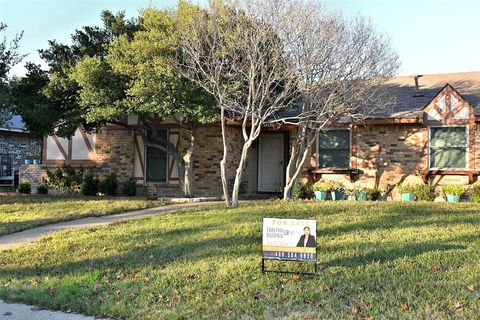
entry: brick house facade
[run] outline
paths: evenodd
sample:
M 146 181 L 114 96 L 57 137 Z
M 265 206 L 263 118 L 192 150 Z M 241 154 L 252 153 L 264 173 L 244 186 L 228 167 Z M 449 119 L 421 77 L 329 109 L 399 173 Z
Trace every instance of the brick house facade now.
M 19 169 L 26 159 L 40 159 L 42 147 L 42 139 L 33 137 L 29 133 L 25 131 L 24 125 L 19 116 L 14 116 L 4 126 L 0 127 L 0 186 L 12 186 L 13 178 L 18 175 Z
M 316 180 L 322 178 L 343 180 L 346 184 L 359 183 L 390 191 L 400 182 L 413 183 L 431 181 L 435 183 L 473 183 L 480 171 L 479 139 L 480 135 L 480 72 L 438 75 L 426 75 L 420 78 L 420 84 L 417 88 L 413 77 L 397 77 L 388 83 L 397 99 L 392 111 L 369 119 L 361 124 L 345 124 L 328 133 L 320 134 L 312 149 L 310 160 L 306 162 L 303 179 Z M 120 183 L 133 176 L 146 194 L 153 196 L 182 196 L 178 184 L 178 174 L 173 157 L 150 150 L 143 143 L 132 131 L 114 125 L 105 127 L 95 134 L 89 135 L 80 130 L 69 140 L 52 137 L 44 138 L 43 166 L 39 171 L 65 163 L 85 167 L 100 178 L 112 172 L 116 173 Z M 242 194 L 274 192 L 283 184 L 285 166 L 288 159 L 289 142 L 295 133 L 294 128 L 284 127 L 274 131 L 265 128 L 251 150 L 244 173 L 241 190 Z M 198 129 L 193 163 L 194 169 L 193 191 L 196 196 L 222 196 L 219 163 L 223 153 L 220 129 L 218 125 L 205 125 Z M 229 147 L 227 166 L 228 180 L 232 185 L 243 142 L 240 128 L 232 124 L 227 131 Z M 182 129 L 171 123 L 159 123 L 159 129 L 182 153 L 188 145 L 188 137 Z

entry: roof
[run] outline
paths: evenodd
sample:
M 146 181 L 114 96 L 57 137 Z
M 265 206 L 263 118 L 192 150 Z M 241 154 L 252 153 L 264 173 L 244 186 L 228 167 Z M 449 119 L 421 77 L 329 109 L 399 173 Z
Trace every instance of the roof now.
M 25 123 L 23 121 L 20 115 L 12 115 L 11 119 L 3 126 L 0 127 L 0 131 L 11 131 L 22 132 L 26 131 Z
M 424 96 L 418 97 L 414 96 L 416 90 L 414 76 L 398 76 L 387 82 L 388 89 L 391 89 L 396 99 L 392 112 L 388 114 L 378 115 L 383 117 L 398 118 L 421 117 L 423 108 L 432 100 L 447 83 L 451 85 L 455 89 L 468 101 L 473 108 L 476 115 L 480 115 L 480 72 L 465 72 L 461 73 L 453 73 L 424 75 L 418 78 L 419 86 L 419 93 Z

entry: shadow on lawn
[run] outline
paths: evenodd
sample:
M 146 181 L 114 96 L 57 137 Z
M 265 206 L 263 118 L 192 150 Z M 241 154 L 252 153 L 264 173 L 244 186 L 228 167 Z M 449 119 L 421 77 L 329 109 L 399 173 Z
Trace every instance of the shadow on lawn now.
M 399 229 L 414 227 L 425 227 L 429 226 L 444 227 L 461 224 L 465 224 L 480 225 L 480 213 L 471 209 L 466 210 L 456 209 L 446 211 L 444 215 L 439 215 L 439 208 L 433 208 L 427 205 L 423 206 L 420 207 L 406 206 L 401 210 L 395 209 L 389 209 L 382 215 L 359 222 L 344 224 L 337 226 L 320 228 L 317 232 L 319 235 L 329 237 L 352 232 L 365 231 L 373 231 Z
M 152 266 L 162 268 L 170 263 L 179 262 L 193 262 L 205 259 L 233 259 L 253 253 L 257 247 L 260 254 L 261 237 L 253 238 L 249 236 L 232 236 L 227 234 L 223 237 L 202 239 L 202 233 L 216 227 L 216 223 L 211 225 L 191 228 L 183 228 L 159 233 L 157 239 L 152 243 L 142 246 L 131 246 L 130 250 L 109 256 L 58 264 L 45 264 L 41 266 L 34 266 L 9 268 L 1 267 L 0 272 L 0 278 L 6 278 L 28 276 L 43 275 L 56 276 L 54 275 L 80 274 L 97 270 L 101 271 L 108 270 L 121 270 Z M 139 243 L 146 241 L 148 237 L 141 235 L 137 238 Z M 116 237 L 115 241 L 122 243 L 122 237 Z M 76 248 L 75 252 L 82 253 L 81 248 Z M 71 255 L 76 253 L 65 252 L 65 255 Z M 189 235 L 188 241 L 184 236 Z M 97 253 L 103 251 L 99 249 Z M 181 241 L 175 240 L 182 238 Z
M 190 263 L 207 259 L 214 260 L 229 260 L 233 263 L 239 258 L 258 253 L 259 260 L 261 251 L 261 226 L 250 232 L 234 234 L 225 229 L 225 234 L 213 237 L 208 233 L 224 227 L 224 222 L 220 221 L 195 227 L 180 227 L 166 232 L 159 229 L 149 229 L 144 233 L 107 234 L 108 229 L 100 228 L 89 231 L 98 234 L 95 253 L 97 257 L 88 259 L 88 243 L 82 243 L 72 248 L 61 247 L 54 250 L 63 250 L 66 256 L 85 255 L 85 260 L 56 264 L 45 263 L 40 266 L 14 267 L 7 268 L 5 263 L 0 270 L 0 277 L 5 279 L 19 277 L 41 275 L 57 276 L 89 272 L 96 269 L 103 273 L 106 269 L 119 271 L 152 266 L 161 268 L 171 263 L 180 262 Z M 339 248 L 330 247 L 319 244 L 318 254 L 329 255 L 339 250 L 354 250 L 360 254 L 349 257 L 340 257 L 321 263 L 324 267 L 344 266 L 351 267 L 369 264 L 373 262 L 386 262 L 407 256 L 411 257 L 434 251 L 464 250 L 466 246 L 458 243 L 470 243 L 477 239 L 472 236 L 462 236 L 442 243 L 421 241 L 411 243 L 401 242 L 397 245 L 383 244 L 376 250 L 371 243 L 361 242 Z M 330 238 L 343 233 L 354 233 L 360 230 L 377 231 L 414 226 L 441 225 L 445 226 L 464 223 L 479 224 L 480 218 L 466 217 L 464 215 L 452 216 L 453 210 L 449 212 L 450 216 L 431 219 L 439 213 L 434 209 L 428 209 L 424 207 L 421 215 L 409 215 L 404 211 L 386 214 L 363 222 L 351 223 L 345 226 L 319 229 L 319 236 Z M 102 257 L 102 246 L 106 246 L 105 255 L 107 255 L 114 243 L 123 243 L 117 249 L 126 251 Z M 48 249 L 42 252 L 46 255 L 52 254 Z M 48 246 L 50 242 L 46 241 L 39 246 Z M 419 222 L 419 216 L 426 218 Z M 138 231 L 145 231 L 140 227 Z M 55 255 L 61 254 L 57 251 Z M 82 251 L 86 247 L 86 252 Z
M 428 252 L 438 251 L 461 250 L 468 248 L 463 245 L 443 243 L 409 243 L 399 246 L 397 246 L 376 251 L 372 251 L 365 254 L 358 255 L 351 257 L 344 257 L 333 259 L 323 263 L 318 263 L 325 267 L 336 267 L 340 266 L 345 267 L 355 267 L 370 264 L 374 262 L 378 262 L 383 263 L 405 257 L 413 257 L 421 255 Z

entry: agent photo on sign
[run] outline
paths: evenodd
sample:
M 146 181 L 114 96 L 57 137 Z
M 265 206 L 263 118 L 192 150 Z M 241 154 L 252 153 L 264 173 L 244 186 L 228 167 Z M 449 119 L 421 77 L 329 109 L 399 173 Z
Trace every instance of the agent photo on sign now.
M 310 229 L 307 225 L 303 230 L 304 233 L 300 238 L 297 244 L 297 247 L 316 247 L 316 241 L 314 236 L 310 234 Z

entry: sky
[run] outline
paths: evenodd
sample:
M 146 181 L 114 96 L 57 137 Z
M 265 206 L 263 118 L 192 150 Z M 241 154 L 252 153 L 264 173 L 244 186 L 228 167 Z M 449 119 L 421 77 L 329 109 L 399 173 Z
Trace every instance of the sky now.
M 480 71 L 480 37 L 478 33 L 480 26 L 478 15 L 480 11 L 480 0 L 325 0 L 321 1 L 327 9 L 338 11 L 346 16 L 361 15 L 370 17 L 377 30 L 388 35 L 394 48 L 398 52 L 402 65 L 399 71 L 399 75 L 407 75 L 475 71 Z M 25 32 L 21 41 L 20 53 L 29 55 L 22 62 L 29 61 L 45 65 L 39 57 L 36 50 L 48 47 L 48 40 L 54 39 L 62 43 L 69 43 L 71 33 L 85 25 L 97 25 L 101 23 L 100 12 L 105 9 L 115 12 L 122 10 L 126 12 L 127 17 L 135 17 L 140 9 L 152 6 L 159 8 L 173 8 L 178 0 L 0 0 L 0 21 L 8 25 L 7 31 L 2 34 L 11 40 L 16 33 Z M 26 72 L 22 64 L 13 67 L 12 74 L 22 75 Z M 191 1 L 205 4 L 206 0 Z

